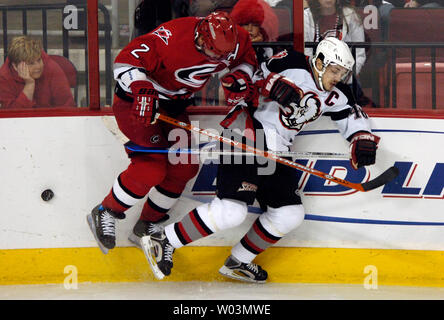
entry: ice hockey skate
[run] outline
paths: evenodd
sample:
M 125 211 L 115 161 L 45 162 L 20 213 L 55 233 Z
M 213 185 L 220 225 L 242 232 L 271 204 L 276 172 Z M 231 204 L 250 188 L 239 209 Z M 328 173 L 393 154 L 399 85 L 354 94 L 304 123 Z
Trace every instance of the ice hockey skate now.
M 93 234 L 97 242 L 99 247 L 104 254 L 107 254 L 109 250 L 114 248 L 116 239 L 115 234 L 115 219 L 124 219 L 125 215 L 122 213 L 117 213 L 105 208 L 100 204 L 92 210 L 91 214 L 87 215 L 87 221 L 91 231 Z
M 128 240 L 134 244 L 134 245 L 143 250 L 142 247 L 141 242 L 141 238 L 145 236 L 150 235 L 156 232 L 162 231 L 163 229 L 162 227 L 154 223 L 147 221 L 139 219 L 133 228 L 132 233 L 129 235 Z
M 219 269 L 219 273 L 225 276 L 233 279 L 242 281 L 247 282 L 261 283 L 265 283 L 268 276 L 267 272 L 258 265 L 253 263 L 243 263 L 238 260 L 234 257 L 230 255 L 226 260 L 223 266 Z
M 163 227 L 162 230 L 149 235 L 141 237 L 141 243 L 142 249 L 154 275 L 158 280 L 162 280 L 164 277 L 169 275 L 173 266 L 172 256 L 175 249 L 170 243 L 164 232 Z

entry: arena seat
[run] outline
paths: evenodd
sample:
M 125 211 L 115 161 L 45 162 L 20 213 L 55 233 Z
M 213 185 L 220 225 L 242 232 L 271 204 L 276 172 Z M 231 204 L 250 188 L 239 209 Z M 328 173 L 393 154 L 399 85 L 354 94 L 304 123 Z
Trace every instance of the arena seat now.
M 405 44 L 412 43 L 444 43 L 444 8 L 393 8 L 390 14 L 388 36 L 388 42 L 393 43 L 401 43 Z M 392 73 L 393 69 L 396 76 L 396 108 L 408 109 L 412 108 L 412 103 L 411 99 L 412 95 L 411 81 L 412 77 L 411 67 L 412 57 L 412 49 L 407 47 L 405 48 L 399 48 L 394 51 L 388 48 L 386 53 L 387 61 L 380 83 L 380 88 L 385 88 L 384 100 L 383 104 L 393 107 Z M 416 83 L 417 109 L 422 108 L 431 109 L 432 105 L 431 74 L 432 48 L 416 48 L 414 57 L 417 71 Z M 442 63 L 444 60 L 444 48 L 436 48 L 435 54 L 436 68 L 436 75 L 437 79 L 441 77 Z M 436 94 L 437 107 L 442 108 L 438 94 L 442 94 L 438 86 L 439 82 L 438 80 Z
M 390 14 L 388 38 L 389 42 L 393 42 L 398 43 L 402 42 L 431 43 L 444 43 L 444 8 L 430 8 L 426 9 L 418 8 L 413 9 L 409 8 L 394 8 Z M 407 48 L 396 50 L 396 58 L 397 62 L 407 62 L 411 61 L 411 50 Z M 430 61 L 431 50 L 427 48 L 421 48 L 416 50 L 416 61 Z M 444 61 L 444 47 L 436 51 L 437 60 Z
M 415 109 L 432 109 L 432 65 L 428 62 L 419 62 L 415 64 L 415 70 L 416 104 Z M 412 94 L 412 63 L 396 63 L 396 109 L 413 109 Z M 444 109 L 444 87 L 440 84 L 444 82 L 444 63 L 436 63 L 436 109 Z M 390 87 L 390 97 L 392 97 L 392 87 Z M 391 100 L 391 105 L 393 104 Z
M 77 106 L 78 93 L 77 78 L 77 70 L 73 63 L 68 59 L 63 56 L 57 55 L 50 55 L 50 58 L 57 63 L 64 72 L 68 80 L 70 86 L 74 91 L 74 100 Z

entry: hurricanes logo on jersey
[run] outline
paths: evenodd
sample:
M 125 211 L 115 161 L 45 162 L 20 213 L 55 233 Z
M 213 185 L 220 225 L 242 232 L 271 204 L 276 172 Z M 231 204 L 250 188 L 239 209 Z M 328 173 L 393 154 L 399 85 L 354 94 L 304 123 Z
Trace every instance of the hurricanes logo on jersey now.
M 306 124 L 315 120 L 320 116 L 321 112 L 321 102 L 318 97 L 316 93 L 312 92 L 307 92 L 302 98 L 298 104 L 293 103 L 281 109 L 279 114 L 281 123 L 289 129 L 295 130 L 299 132 L 303 127 Z
M 287 50 L 284 50 L 272 56 L 269 60 L 270 61 L 274 59 L 280 59 L 284 58 L 289 55 L 288 54 Z
M 168 40 L 171 35 L 172 37 L 172 33 L 168 30 L 161 26 L 161 27 L 153 32 L 153 33 L 159 37 L 164 41 L 167 46 L 168 44 Z
M 205 83 L 218 66 L 218 64 L 203 64 L 205 65 L 195 66 L 189 67 L 176 70 L 175 75 L 177 81 L 187 85 L 195 88 L 199 88 L 205 84 Z

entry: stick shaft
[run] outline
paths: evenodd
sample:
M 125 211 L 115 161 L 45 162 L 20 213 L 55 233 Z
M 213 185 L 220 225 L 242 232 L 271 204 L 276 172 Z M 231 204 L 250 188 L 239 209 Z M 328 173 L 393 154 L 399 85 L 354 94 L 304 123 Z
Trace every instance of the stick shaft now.
M 279 163 L 283 164 L 319 177 L 358 191 L 365 191 L 361 183 L 355 183 L 345 180 L 336 177 L 317 170 L 280 157 L 270 152 L 264 151 L 242 143 L 218 135 L 192 125 L 161 114 L 157 114 L 157 119 L 188 130 L 192 132 L 196 132 L 238 148 L 275 161 Z
M 215 150 L 213 149 L 155 149 L 136 147 L 129 145 L 125 146 L 128 150 L 147 153 L 164 153 L 187 154 L 205 154 L 211 156 L 225 155 L 240 156 L 255 156 L 256 154 L 251 152 Z M 290 151 L 288 152 L 273 152 L 271 153 L 283 157 L 295 157 L 318 158 L 334 158 L 347 159 L 349 158 L 348 154 L 339 153 L 319 152 L 306 152 Z

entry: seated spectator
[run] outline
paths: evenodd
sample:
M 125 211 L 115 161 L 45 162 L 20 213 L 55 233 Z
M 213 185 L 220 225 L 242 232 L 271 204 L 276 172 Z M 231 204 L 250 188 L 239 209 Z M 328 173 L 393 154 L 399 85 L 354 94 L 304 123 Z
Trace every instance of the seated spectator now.
M 43 51 L 40 41 L 31 39 L 26 36 L 21 36 L 13 39 L 8 49 L 7 59 L 0 69 L 0 108 L 12 108 L 17 109 L 39 107 L 74 107 L 75 103 L 73 97 L 68 81 L 62 69 Z
M 412 0 L 408 2 L 407 2 L 404 7 L 409 8 L 442 8 L 442 6 L 438 1 L 428 0 Z
M 233 8 L 230 14 L 234 21 L 249 32 L 251 41 L 253 42 L 273 42 L 277 40 L 279 27 L 279 22 L 277 17 L 273 10 L 268 3 L 262 0 L 239 0 Z M 261 62 L 265 59 L 270 57 L 274 54 L 272 48 L 257 47 L 256 50 L 258 61 Z
M 327 37 L 333 37 L 346 42 L 365 42 L 365 36 L 364 27 L 361 19 L 354 7 L 345 0 L 307 0 L 309 7 L 304 10 L 304 42 L 314 42 L 318 43 Z M 357 77 L 366 61 L 366 57 L 365 48 L 357 48 L 355 57 L 356 63 L 356 72 L 350 79 L 348 84 L 352 87 L 357 99 L 358 103 L 363 106 L 368 105 L 373 105 L 369 98 L 365 97 Z M 314 49 L 306 47 L 305 54 L 310 57 L 313 55 Z
M 326 37 L 331 36 L 347 42 L 365 42 L 364 28 L 361 20 L 355 9 L 344 0 L 308 0 L 309 8 L 304 10 L 304 42 L 319 42 Z M 356 49 L 356 73 L 359 73 L 366 60 L 365 49 Z M 307 48 L 304 53 L 309 56 L 313 56 L 313 48 Z

